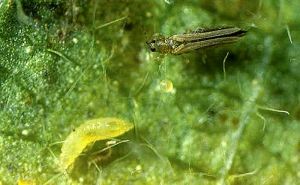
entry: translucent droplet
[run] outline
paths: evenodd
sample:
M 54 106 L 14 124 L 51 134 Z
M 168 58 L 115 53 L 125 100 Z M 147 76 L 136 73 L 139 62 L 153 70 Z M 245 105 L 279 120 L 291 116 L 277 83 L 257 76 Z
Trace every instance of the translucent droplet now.
M 172 81 L 168 80 L 162 80 L 160 83 L 160 89 L 164 92 L 169 93 L 173 93 L 175 92 Z

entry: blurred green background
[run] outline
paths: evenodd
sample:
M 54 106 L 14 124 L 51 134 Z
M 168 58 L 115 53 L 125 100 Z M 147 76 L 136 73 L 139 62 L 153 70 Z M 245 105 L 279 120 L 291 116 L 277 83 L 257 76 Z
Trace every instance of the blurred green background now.
M 300 182 L 300 18 L 299 10 L 300 0 L 214 0 L 150 0 L 0 0 L 0 184 L 15 184 L 19 179 L 32 180 L 39 184 L 244 184 L 263 184 L 267 185 L 286 184 L 292 185 Z M 111 157 L 94 165 L 90 160 L 91 154 L 105 147 L 105 141 L 100 141 L 89 147 L 76 161 L 73 168 L 66 173 L 60 172 L 58 162 L 62 142 L 72 131 L 86 120 L 101 117 L 117 117 L 134 123 L 135 129 L 119 138 L 131 140 L 112 148 Z M 201 50 L 178 56 L 156 54 L 149 51 L 145 43 L 155 33 L 169 35 L 181 33 L 201 27 L 219 27 L 221 26 L 237 26 L 247 30 L 247 35 L 237 43 L 220 47 Z M 173 83 L 173 89 L 165 89 L 163 82 Z

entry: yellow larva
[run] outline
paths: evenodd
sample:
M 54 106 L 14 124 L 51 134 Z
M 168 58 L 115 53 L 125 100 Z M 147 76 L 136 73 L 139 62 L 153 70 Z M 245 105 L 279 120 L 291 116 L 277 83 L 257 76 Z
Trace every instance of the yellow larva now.
M 75 160 L 80 154 L 86 146 L 92 142 L 108 139 L 119 136 L 133 128 L 133 124 L 116 118 L 101 118 L 89 120 L 85 122 L 73 131 L 67 138 L 64 142 L 61 150 L 60 161 L 60 167 L 62 171 L 67 170 L 70 165 L 74 163 Z

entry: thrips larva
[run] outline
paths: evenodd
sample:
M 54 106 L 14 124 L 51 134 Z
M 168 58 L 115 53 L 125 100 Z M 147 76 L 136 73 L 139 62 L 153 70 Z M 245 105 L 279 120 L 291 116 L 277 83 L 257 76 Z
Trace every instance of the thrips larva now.
M 224 27 L 226 28 L 208 29 L 199 29 L 193 32 L 189 33 L 179 34 L 167 37 L 161 36 L 154 36 L 151 40 L 146 42 L 152 52 L 175 54 L 175 55 L 190 52 L 199 49 L 214 46 L 222 45 L 235 42 L 241 37 L 245 35 L 246 31 L 236 27 Z
M 60 161 L 60 167 L 62 171 L 67 170 L 69 166 L 73 164 L 75 160 L 80 154 L 87 145 L 95 141 L 108 139 L 119 136 L 133 128 L 133 124 L 116 118 L 101 118 L 89 120 L 85 122 L 73 131 L 67 138 L 64 142 L 61 150 Z

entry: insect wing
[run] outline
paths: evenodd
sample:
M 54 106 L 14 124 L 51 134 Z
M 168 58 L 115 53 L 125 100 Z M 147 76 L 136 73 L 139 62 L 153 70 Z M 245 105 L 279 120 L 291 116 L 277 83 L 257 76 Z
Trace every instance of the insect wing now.
M 173 54 L 180 54 L 189 52 L 193 50 L 196 50 L 202 48 L 211 47 L 213 46 L 226 44 L 235 42 L 240 38 L 238 37 L 222 37 L 220 38 L 215 38 L 206 40 L 202 40 L 197 42 L 191 42 L 184 44 L 182 44 L 176 48 L 175 49 L 173 52 Z
M 235 36 L 237 37 L 242 36 L 245 32 L 245 31 L 239 28 L 233 27 L 229 28 L 222 28 L 210 30 L 199 30 L 192 33 L 180 34 L 169 37 L 169 39 L 171 39 L 178 42 L 191 42 L 199 40 L 203 40 L 221 37 L 231 36 Z

